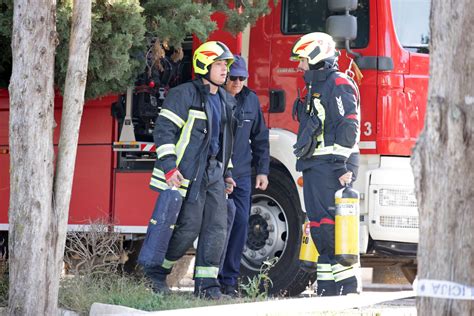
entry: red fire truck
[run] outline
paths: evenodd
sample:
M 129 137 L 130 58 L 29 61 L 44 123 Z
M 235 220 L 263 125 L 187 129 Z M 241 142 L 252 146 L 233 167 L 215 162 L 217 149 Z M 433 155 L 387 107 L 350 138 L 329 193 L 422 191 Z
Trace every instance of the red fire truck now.
M 258 94 L 270 132 L 271 167 L 268 191 L 253 191 L 248 238 L 242 261 L 242 275 L 254 275 L 265 260 L 275 257 L 280 258 L 269 274 L 273 282 L 272 293 L 299 294 L 315 276 L 301 270 L 298 260 L 304 211 L 301 174 L 296 171 L 292 145 L 296 142 L 297 123 L 291 117 L 292 106 L 298 87 L 303 88 L 302 74 L 297 72 L 296 64 L 289 60 L 290 50 L 295 40 L 304 33 L 331 30 L 341 43 L 340 69 L 346 70 L 352 57 L 364 75 L 360 83 L 361 103 L 361 167 L 355 187 L 361 194 L 360 239 L 361 265 L 402 264 L 406 275 L 412 278 L 416 272 L 416 249 L 418 237 L 418 215 L 412 174 L 409 163 L 412 148 L 423 125 L 427 98 L 429 59 L 428 53 L 430 0 L 318 0 L 281 0 L 275 7 L 271 0 L 272 12 L 235 38 L 221 29 L 213 33 L 211 39 L 224 41 L 233 51 L 247 57 L 250 76 L 247 85 Z M 110 96 L 86 102 L 81 126 L 69 219 L 69 230 L 82 230 L 92 220 L 103 218 L 113 221 L 116 230 L 124 234 L 125 245 L 132 250 L 138 250 L 157 195 L 148 188 L 155 153 L 151 133 L 165 88 L 156 86 L 154 95 L 135 89 L 129 89 L 129 103 L 124 96 Z M 9 172 L 8 127 L 8 92 L 0 89 L 0 232 L 5 237 L 8 230 Z M 181 79 L 191 79 L 190 57 L 198 42 L 191 37 L 183 46 L 185 54 L 181 70 Z M 55 122 L 60 122 L 61 98 L 56 98 Z M 215 14 L 219 27 L 223 24 L 222 15 Z M 55 145 L 59 138 L 59 127 L 54 134 Z

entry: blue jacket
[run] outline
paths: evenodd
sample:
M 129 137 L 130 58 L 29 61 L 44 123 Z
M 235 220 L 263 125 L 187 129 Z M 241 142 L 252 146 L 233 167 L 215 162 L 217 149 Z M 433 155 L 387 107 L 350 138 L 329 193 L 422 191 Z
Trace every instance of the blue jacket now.
M 269 132 L 264 120 L 257 95 L 248 88 L 244 86 L 241 92 L 236 95 L 237 105 L 234 110 L 234 115 L 236 123 L 232 161 L 233 166 L 232 175 L 236 178 L 251 175 L 252 167 L 255 167 L 257 174 L 264 174 L 268 175 L 269 171 Z
M 210 89 L 209 85 L 204 85 L 200 78 L 194 81 L 182 84 L 170 90 L 164 102 L 163 107 L 156 121 L 155 128 L 153 134 L 156 147 L 157 158 L 150 183 L 152 189 L 160 192 L 167 189 L 166 174 L 175 168 L 179 169 L 184 178 L 182 185 L 178 190 L 182 196 L 192 200 L 196 199 L 203 176 L 207 166 L 209 148 L 212 131 L 212 110 L 207 101 Z M 222 88 L 218 88 L 223 107 L 221 121 L 220 149 L 217 159 L 223 163 L 225 176 L 232 176 L 229 169 L 232 152 L 234 122 L 232 110 L 235 106 L 235 99 Z

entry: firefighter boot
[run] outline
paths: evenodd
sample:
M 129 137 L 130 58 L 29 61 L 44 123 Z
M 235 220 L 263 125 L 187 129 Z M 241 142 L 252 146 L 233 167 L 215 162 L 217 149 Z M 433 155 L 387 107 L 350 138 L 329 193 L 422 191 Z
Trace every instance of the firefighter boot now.
M 359 292 L 357 289 L 357 281 L 355 277 L 349 277 L 351 278 L 345 280 L 341 282 L 336 283 L 337 290 L 337 294 L 340 295 L 355 294 L 359 294 Z
M 152 289 L 154 293 L 167 295 L 171 293 L 171 291 L 168 286 L 166 282 L 166 278 L 168 274 L 169 273 L 162 273 L 165 271 L 160 271 L 164 268 L 158 267 L 147 267 L 149 268 L 144 268 L 144 272 L 147 277 L 151 280 L 152 284 Z
M 222 293 L 219 288 L 220 287 L 213 287 L 198 291 L 193 294 L 197 297 L 209 300 L 215 300 L 230 299 L 229 295 L 222 294 Z
M 226 295 L 227 295 L 232 298 L 236 298 L 240 296 L 236 286 L 234 285 L 221 284 L 221 292 Z
M 318 259 L 317 268 L 317 279 L 315 291 L 318 296 L 333 296 L 337 295 L 336 284 L 331 266 L 329 257 L 326 255 L 321 255 Z
M 315 292 L 317 296 L 336 296 L 337 294 L 336 288 L 336 284 L 334 281 L 330 280 L 317 280 L 315 288 Z
M 210 300 L 219 300 L 229 298 L 231 297 L 227 295 L 223 295 L 221 291 L 216 279 L 208 278 L 195 278 L 195 282 L 194 295 L 197 297 Z
M 357 274 L 361 272 L 357 265 L 349 266 L 349 267 L 338 264 L 333 264 L 332 269 L 334 276 L 336 287 L 337 295 L 345 295 L 353 293 L 357 294 L 361 291 L 358 287 L 358 281 Z
M 156 281 L 152 281 L 152 289 L 154 293 L 166 295 L 171 294 L 171 291 L 168 286 L 166 282 L 166 280 L 154 280 Z
M 360 293 L 358 289 L 357 278 L 353 276 L 349 278 L 339 282 L 336 282 L 337 294 L 337 295 L 358 294 Z

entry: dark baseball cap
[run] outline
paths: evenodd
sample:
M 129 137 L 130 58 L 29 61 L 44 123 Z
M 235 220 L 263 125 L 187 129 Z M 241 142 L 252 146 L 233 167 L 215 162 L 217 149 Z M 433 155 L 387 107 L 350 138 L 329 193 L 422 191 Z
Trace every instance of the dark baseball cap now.
M 246 64 L 245 60 L 242 56 L 238 55 L 234 55 L 234 61 L 231 66 L 230 69 L 229 75 L 232 76 L 248 77 L 247 65 Z

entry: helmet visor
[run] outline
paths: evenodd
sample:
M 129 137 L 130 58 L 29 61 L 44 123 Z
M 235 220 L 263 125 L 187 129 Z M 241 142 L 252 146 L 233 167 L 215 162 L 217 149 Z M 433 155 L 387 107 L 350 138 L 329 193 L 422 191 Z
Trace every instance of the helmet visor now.
M 302 60 L 302 58 L 296 55 L 291 55 L 293 56 L 290 56 L 289 60 L 294 62 L 298 62 Z

